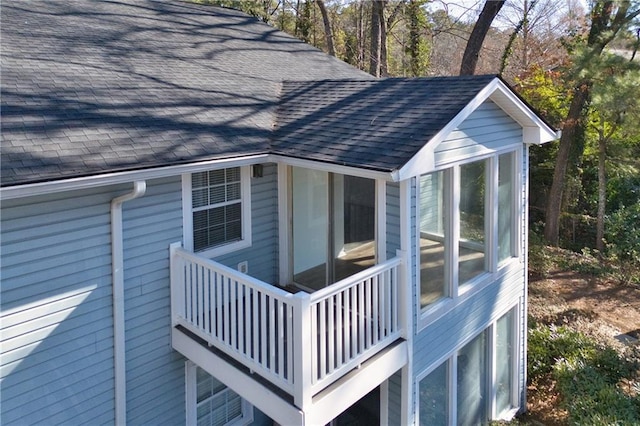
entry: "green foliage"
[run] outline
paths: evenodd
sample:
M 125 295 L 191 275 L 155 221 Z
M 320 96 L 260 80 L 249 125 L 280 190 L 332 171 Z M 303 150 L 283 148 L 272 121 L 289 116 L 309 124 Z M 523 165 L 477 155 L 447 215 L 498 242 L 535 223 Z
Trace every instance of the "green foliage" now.
M 637 201 L 629 207 L 622 207 L 608 217 L 605 236 L 607 243 L 607 254 L 622 264 L 630 264 L 630 266 L 640 267 L 640 201 Z M 640 277 L 636 277 L 637 282 L 640 282 Z
M 311 17 L 312 7 L 313 6 L 311 2 L 307 0 L 302 7 L 302 11 L 299 16 L 298 19 L 297 29 L 298 33 L 296 35 L 303 41 L 307 43 L 311 43 L 312 39 L 312 27 L 313 25 Z
M 546 243 L 541 236 L 542 235 L 540 230 L 531 229 L 529 233 L 528 267 L 531 272 L 538 274 L 543 277 L 547 277 L 556 264 L 555 261 L 555 257 L 546 245 Z
M 587 337 L 564 326 L 548 326 L 540 325 L 535 328 L 531 329 L 529 333 L 528 344 L 528 371 L 531 377 L 531 379 L 550 374 L 554 369 L 555 365 L 562 360 L 571 359 L 591 357 L 596 351 L 596 346 Z
M 605 276 L 611 272 L 611 269 L 607 263 L 603 262 L 600 254 L 597 250 L 593 250 L 589 248 L 583 248 L 580 253 L 570 252 L 565 256 L 561 257 L 558 261 L 558 266 L 564 270 L 569 270 L 590 275 L 594 277 L 600 277 Z
M 626 360 L 610 347 L 601 347 L 596 342 L 582 334 L 567 327 L 559 326 L 534 325 L 529 331 L 528 367 L 531 381 L 550 380 L 556 381 L 556 386 L 562 397 L 562 404 L 569 414 L 569 423 L 576 425 L 602 425 L 607 424 L 628 425 L 640 423 L 640 401 L 638 397 L 625 394 L 618 386 L 622 378 L 632 378 L 637 366 Z
M 530 70 L 515 79 L 515 87 L 519 94 L 528 102 L 543 116 L 554 126 L 559 126 L 566 115 L 568 111 L 568 101 L 571 90 L 562 74 L 557 71 L 545 70 L 538 66 L 533 66 Z
M 569 423 L 576 425 L 603 425 L 607 424 L 625 425 L 638 424 L 640 420 L 640 401 L 638 397 L 625 394 L 618 386 L 622 378 L 631 378 L 636 367 L 616 353 L 611 347 L 601 347 L 594 341 L 582 334 L 563 326 L 534 325 L 529 329 L 528 350 L 528 369 L 531 381 L 553 380 L 562 397 L 562 404 L 569 414 Z

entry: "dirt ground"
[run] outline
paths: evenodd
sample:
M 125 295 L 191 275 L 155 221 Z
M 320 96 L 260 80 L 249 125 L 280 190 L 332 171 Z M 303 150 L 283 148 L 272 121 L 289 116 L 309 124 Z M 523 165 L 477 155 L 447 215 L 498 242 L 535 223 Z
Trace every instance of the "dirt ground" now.
M 538 319 L 550 316 L 567 315 L 569 319 L 576 316 L 584 316 L 592 322 L 606 336 L 613 338 L 624 334 L 636 339 L 640 338 L 640 288 L 632 285 L 624 285 L 579 273 L 563 271 L 553 271 L 545 279 L 531 275 L 529 285 L 529 313 Z
M 579 273 L 556 270 L 549 273 L 545 278 L 531 274 L 529 285 L 529 314 L 537 320 L 545 323 L 564 324 L 589 335 L 602 343 L 613 347 L 626 356 L 638 357 L 640 353 L 640 301 L 640 286 L 624 285 L 608 280 Z M 553 426 L 566 424 L 566 414 L 558 406 L 559 398 L 550 385 L 547 389 L 528 387 L 528 413 L 526 417 L 527 423 Z

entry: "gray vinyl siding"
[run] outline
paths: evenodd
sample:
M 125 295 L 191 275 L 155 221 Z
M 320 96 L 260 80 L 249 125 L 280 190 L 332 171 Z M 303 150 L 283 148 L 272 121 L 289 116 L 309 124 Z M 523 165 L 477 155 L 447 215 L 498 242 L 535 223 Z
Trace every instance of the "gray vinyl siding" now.
M 2 255 L 3 370 L 2 424 L 110 424 L 114 423 L 113 341 L 110 214 L 110 200 L 131 190 L 131 185 L 120 185 L 91 191 L 80 191 L 3 202 L 2 223 L 3 234 Z M 123 207 L 127 398 L 127 417 L 129 424 L 180 424 L 184 422 L 184 385 L 183 358 L 170 348 L 169 330 L 170 322 L 168 245 L 182 238 L 181 182 L 179 177 L 147 182 L 147 193 L 141 198 L 125 203 Z
M 130 425 L 155 423 L 176 424 L 184 421 L 184 360 L 171 349 L 170 338 L 169 244 L 182 239 L 182 212 L 181 181 L 180 177 L 148 181 L 144 197 L 123 204 L 125 308 L 127 395 L 127 420 Z
M 435 165 L 438 167 L 455 162 L 468 160 L 477 156 L 493 152 L 505 146 L 522 143 L 522 127 L 494 103 L 490 101 L 486 101 L 469 116 L 458 128 L 451 132 L 447 138 L 439 144 L 435 151 Z
M 521 270 L 515 269 L 486 286 L 480 291 L 457 305 L 414 337 L 414 349 L 413 353 L 414 373 L 418 375 L 430 367 L 434 367 L 437 361 L 449 356 L 466 342 L 482 331 L 506 312 L 510 308 L 518 304 L 521 300 L 523 284 Z
M 248 261 L 248 273 L 253 277 L 274 285 L 278 284 L 278 215 L 277 166 L 273 164 L 265 164 L 263 170 L 263 177 L 251 178 L 252 232 L 252 246 L 247 248 L 215 258 L 215 260 L 237 270 L 238 262 Z
M 2 365 L 1 424 L 113 424 L 113 350 L 112 341 L 110 225 L 109 203 L 115 192 L 113 187 L 107 190 L 79 192 L 3 201 L 1 222 L 2 230 Z

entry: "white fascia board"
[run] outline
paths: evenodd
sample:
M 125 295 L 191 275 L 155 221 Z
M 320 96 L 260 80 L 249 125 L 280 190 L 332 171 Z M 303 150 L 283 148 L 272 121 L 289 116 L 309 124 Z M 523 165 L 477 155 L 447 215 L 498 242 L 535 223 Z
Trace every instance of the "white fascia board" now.
M 0 188 L 0 200 L 4 200 L 74 190 L 78 190 L 110 185 L 161 178 L 172 176 L 179 176 L 184 173 L 193 173 L 211 169 L 212 167 L 223 168 L 251 165 L 260 163 L 269 162 L 269 154 L 260 154 L 242 157 L 211 160 L 186 164 L 133 171 L 110 173 L 92 176 L 37 183 Z
M 280 164 L 335 173 L 340 174 L 387 181 L 393 181 L 392 173 L 388 172 L 348 166 L 339 165 L 320 161 L 303 159 L 299 158 L 283 156 L 283 155 L 272 154 L 270 157 L 271 161 Z

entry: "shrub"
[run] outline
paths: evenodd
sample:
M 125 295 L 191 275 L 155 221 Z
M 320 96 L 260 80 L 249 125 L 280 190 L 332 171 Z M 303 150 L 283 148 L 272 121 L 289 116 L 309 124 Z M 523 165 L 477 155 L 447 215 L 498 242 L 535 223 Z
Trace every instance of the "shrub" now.
M 563 326 L 558 327 L 554 326 L 536 325 L 529 330 L 529 339 L 528 366 L 531 380 L 535 381 L 547 378 L 556 382 L 556 387 L 562 398 L 562 404 L 569 414 L 569 423 L 577 425 L 625 425 L 640 424 L 640 402 L 637 397 L 626 395 L 618 386 L 622 378 L 632 378 L 635 366 L 623 358 L 612 348 L 599 346 L 595 341 L 578 332 Z
M 607 249 L 609 254 L 616 257 L 620 262 L 630 262 L 640 267 L 640 228 L 638 225 L 640 222 L 640 201 L 628 207 L 622 207 L 608 217 L 605 229 L 606 233 Z

